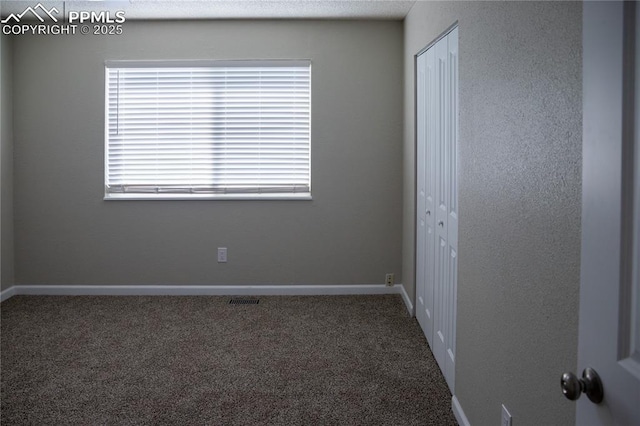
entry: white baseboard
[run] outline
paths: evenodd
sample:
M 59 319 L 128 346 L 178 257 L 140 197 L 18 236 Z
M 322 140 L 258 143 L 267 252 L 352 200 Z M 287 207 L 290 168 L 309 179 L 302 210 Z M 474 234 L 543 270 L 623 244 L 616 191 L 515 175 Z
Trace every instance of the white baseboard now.
M 470 423 L 467 418 L 455 394 L 452 398 L 452 410 L 455 417 L 457 421 L 460 426 L 470 426 Z
M 410 298 L 407 293 L 404 287 L 404 285 L 400 284 L 400 294 L 404 302 L 410 316 L 413 317 L 415 314 L 413 305 Z
M 112 285 L 16 285 L 2 292 L 0 301 L 3 301 L 15 295 L 46 295 L 69 296 L 91 295 L 122 296 L 131 296 L 138 295 L 151 296 L 156 295 L 189 296 L 201 295 L 208 296 L 248 295 L 259 296 L 326 295 L 335 295 L 400 294 L 404 301 L 410 314 L 413 312 L 413 306 L 402 284 L 387 286 L 383 284 L 373 284 L 369 285 L 224 285 L 220 286 L 192 285 Z
M 0 302 L 2 302 L 12 297 L 16 294 L 16 287 L 14 286 L 11 287 L 1 292 L 0 293 Z
M 283 296 L 306 295 L 336 295 L 399 294 L 403 300 L 410 316 L 414 316 L 414 307 L 403 285 L 387 286 L 383 284 L 372 284 L 368 285 L 229 285 L 218 286 L 194 285 L 115 285 L 111 286 L 103 285 L 16 285 L 5 290 L 0 293 L 0 303 L 16 295 L 44 295 L 65 296 L 98 295 L 111 296 L 162 296 L 195 296 L 199 295 L 208 296 L 226 296 L 230 295 L 247 296 Z

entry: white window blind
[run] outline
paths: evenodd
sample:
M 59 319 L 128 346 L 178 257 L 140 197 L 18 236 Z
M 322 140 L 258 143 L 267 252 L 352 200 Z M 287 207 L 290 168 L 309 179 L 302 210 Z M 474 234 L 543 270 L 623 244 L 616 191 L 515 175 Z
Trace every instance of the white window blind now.
M 125 194 L 182 194 L 310 194 L 310 61 L 226 61 L 202 63 L 115 62 L 106 64 L 106 129 L 105 184 L 106 198 L 116 198 Z

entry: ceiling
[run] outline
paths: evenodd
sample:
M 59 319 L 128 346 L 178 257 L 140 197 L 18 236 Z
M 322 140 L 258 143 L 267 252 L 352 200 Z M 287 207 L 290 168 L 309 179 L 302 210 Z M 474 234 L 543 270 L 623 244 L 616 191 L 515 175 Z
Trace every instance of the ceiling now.
M 126 0 L 58 1 L 40 0 L 39 2 L 48 10 L 57 9 L 58 13 L 52 13 L 58 17 L 67 16 L 69 11 L 82 11 L 109 12 L 113 15 L 117 11 L 124 11 L 127 20 L 144 19 L 362 19 L 403 20 L 416 1 L 392 0 L 219 0 Z M 38 0 L 27 1 L 0 0 L 0 12 L 3 18 L 11 14 L 19 14 L 29 7 L 37 7 Z M 29 14 L 25 14 L 25 19 L 35 19 Z

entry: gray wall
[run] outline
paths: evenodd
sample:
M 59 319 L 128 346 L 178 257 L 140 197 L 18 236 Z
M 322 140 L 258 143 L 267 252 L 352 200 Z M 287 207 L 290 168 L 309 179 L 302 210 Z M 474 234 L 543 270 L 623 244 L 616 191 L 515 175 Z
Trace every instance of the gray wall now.
M 414 131 L 414 55 L 454 22 L 459 21 L 460 204 L 456 395 L 472 425 L 500 425 L 501 402 L 508 407 L 517 425 L 573 425 L 575 405 L 560 395 L 559 374 L 576 367 L 580 245 L 581 165 L 581 3 L 548 2 L 417 2 L 405 21 L 405 90 L 403 280 L 411 295 L 414 291 L 415 150 Z
M 126 22 L 121 36 L 15 36 L 14 54 L 15 100 L 15 182 L 16 284 L 124 285 L 129 284 L 383 284 L 386 272 L 395 272 L 399 282 L 401 278 L 403 26 L 401 22 L 261 21 L 188 22 Z M 313 62 L 312 88 L 312 201 L 103 201 L 104 121 L 104 61 L 124 59 L 207 59 L 212 58 L 310 58 Z M 220 246 L 228 247 L 228 264 L 216 263 L 216 250 Z
M 12 77 L 12 47 L 11 38 L 0 34 L 0 133 L 1 137 L 0 144 L 0 265 L 0 290 L 4 290 L 12 286 L 14 281 L 14 241 L 13 218 L 13 122 L 12 99 L 13 86 Z

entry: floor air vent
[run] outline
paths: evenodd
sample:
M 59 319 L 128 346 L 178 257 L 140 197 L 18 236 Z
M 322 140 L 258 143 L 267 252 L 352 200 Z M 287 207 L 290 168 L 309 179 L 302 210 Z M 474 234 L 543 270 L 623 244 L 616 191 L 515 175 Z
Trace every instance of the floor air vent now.
M 248 305 L 259 304 L 259 299 L 254 299 L 238 298 L 234 298 L 236 299 L 231 299 L 228 304 L 237 305 Z

